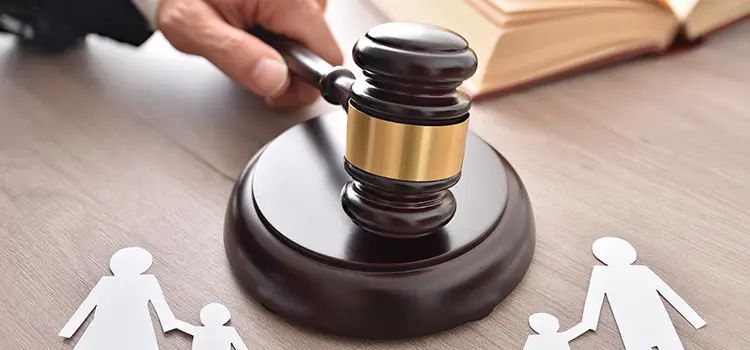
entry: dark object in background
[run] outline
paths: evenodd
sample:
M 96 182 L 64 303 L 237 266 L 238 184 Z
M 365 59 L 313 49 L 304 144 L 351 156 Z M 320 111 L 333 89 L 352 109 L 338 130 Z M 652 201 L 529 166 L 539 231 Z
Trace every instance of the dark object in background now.
M 75 46 L 91 33 L 130 45 L 138 46 L 145 42 L 154 32 L 144 17 L 130 0 L 0 0 L 0 31 L 18 36 L 24 45 L 35 48 L 47 53 L 59 53 Z

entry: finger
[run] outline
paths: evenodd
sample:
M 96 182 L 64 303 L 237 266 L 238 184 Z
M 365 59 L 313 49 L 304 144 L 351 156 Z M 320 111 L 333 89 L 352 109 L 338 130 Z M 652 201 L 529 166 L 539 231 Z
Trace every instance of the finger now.
M 258 6 L 254 17 L 259 25 L 268 30 L 280 35 L 296 40 L 331 64 L 336 65 L 343 65 L 343 55 L 326 21 L 324 14 L 325 0 L 258 0 Z
M 159 10 L 158 27 L 175 48 L 185 53 L 203 56 L 235 81 L 257 94 L 268 97 L 278 96 L 285 92 L 290 83 L 289 74 L 282 57 L 271 47 L 241 29 L 229 24 L 208 4 L 200 0 L 165 0 Z
M 324 10 L 327 4 L 327 0 L 289 0 L 285 1 L 271 0 L 259 0 L 258 12 L 254 14 L 258 24 L 268 30 L 297 41 L 333 65 L 343 65 L 343 58 L 342 53 L 324 17 Z M 291 85 L 283 95 L 267 99 L 268 104 L 275 107 L 288 107 L 311 104 L 320 97 L 320 91 L 297 78 L 292 76 Z

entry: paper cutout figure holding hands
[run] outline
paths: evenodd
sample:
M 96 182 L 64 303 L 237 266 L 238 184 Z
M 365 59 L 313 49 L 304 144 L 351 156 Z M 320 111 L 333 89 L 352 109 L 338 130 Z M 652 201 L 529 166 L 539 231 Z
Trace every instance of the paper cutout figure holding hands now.
M 529 325 L 538 334 L 529 336 L 524 346 L 523 350 L 571 350 L 570 342 L 584 333 L 589 330 L 583 324 L 579 324 L 566 331 L 558 333 L 559 327 L 559 322 L 557 318 L 547 313 L 535 313 L 529 317 Z
M 163 331 L 167 332 L 176 328 L 176 320 L 165 299 L 157 279 L 152 275 L 142 275 L 152 264 L 152 254 L 141 248 L 131 247 L 119 250 L 110 259 L 110 269 L 114 276 L 106 276 L 100 280 L 60 332 L 61 337 L 70 338 L 83 323 L 91 312 L 95 309 L 94 318 L 77 344 L 74 350 L 134 350 L 157 350 L 158 347 L 148 303 L 151 302 L 157 314 Z
M 182 321 L 177 321 L 177 325 L 178 329 L 193 336 L 192 350 L 231 350 L 232 346 L 237 350 L 247 350 L 247 348 L 234 328 L 224 325 L 229 321 L 231 317 L 229 310 L 223 305 L 215 303 L 207 304 L 201 311 L 200 314 L 201 323 L 205 326 L 194 326 Z
M 636 260 L 637 254 L 634 248 L 624 240 L 612 237 L 605 237 L 596 240 L 592 247 L 595 257 L 607 266 L 594 266 L 584 308 L 582 323 L 590 330 L 596 330 L 605 295 L 607 297 L 624 345 L 627 350 L 651 349 L 656 346 L 660 350 L 680 350 L 684 349 L 660 296 L 662 296 L 697 329 L 703 327 L 706 323 L 685 301 L 648 267 L 633 264 Z

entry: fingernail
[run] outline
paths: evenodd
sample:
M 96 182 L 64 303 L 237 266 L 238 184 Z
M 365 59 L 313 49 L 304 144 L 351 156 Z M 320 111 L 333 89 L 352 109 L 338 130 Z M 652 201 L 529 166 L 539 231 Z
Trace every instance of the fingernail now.
M 256 66 L 251 77 L 253 82 L 260 91 L 258 92 L 266 96 L 276 96 L 286 83 L 288 73 L 286 65 L 276 60 L 268 58 L 263 58 Z

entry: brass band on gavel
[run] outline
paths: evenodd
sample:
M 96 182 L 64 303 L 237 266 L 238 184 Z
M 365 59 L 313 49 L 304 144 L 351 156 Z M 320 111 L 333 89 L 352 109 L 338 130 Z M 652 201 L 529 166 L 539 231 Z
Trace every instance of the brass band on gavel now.
M 468 118 L 461 123 L 442 126 L 428 126 L 398 123 L 377 118 L 367 115 L 350 104 L 348 110 L 348 119 L 345 158 L 355 167 L 378 176 L 405 181 L 433 181 L 447 179 L 460 173 L 462 168 L 469 122 Z

